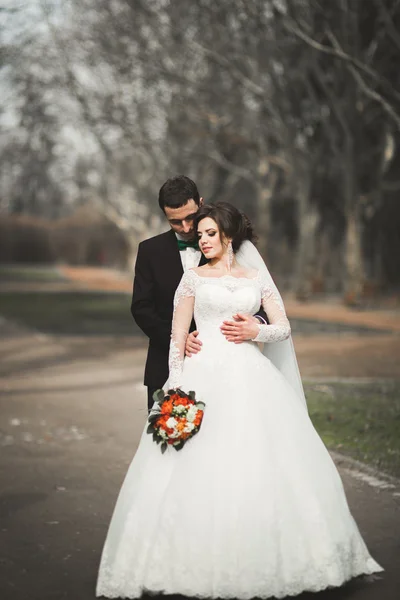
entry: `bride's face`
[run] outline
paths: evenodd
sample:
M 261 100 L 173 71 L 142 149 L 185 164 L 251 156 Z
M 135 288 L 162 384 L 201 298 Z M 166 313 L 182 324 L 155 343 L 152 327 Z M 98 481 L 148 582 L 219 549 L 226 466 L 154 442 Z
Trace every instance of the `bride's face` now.
M 206 217 L 199 222 L 197 230 L 200 249 L 207 259 L 221 258 L 224 253 L 225 249 L 222 241 L 217 223 L 211 217 Z

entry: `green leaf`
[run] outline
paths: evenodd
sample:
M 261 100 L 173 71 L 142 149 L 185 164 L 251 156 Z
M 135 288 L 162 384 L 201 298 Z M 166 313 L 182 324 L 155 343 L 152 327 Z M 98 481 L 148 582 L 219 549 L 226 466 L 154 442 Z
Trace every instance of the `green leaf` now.
M 153 398 L 154 402 L 158 402 L 162 403 L 163 400 L 165 395 L 163 390 L 161 389 L 157 389 L 153 394 Z
M 199 402 L 196 403 L 196 405 L 199 409 L 204 410 L 204 409 L 206 405 L 204 402 L 199 401 Z
M 151 424 L 155 423 L 159 418 L 160 417 L 160 413 L 151 413 L 148 417 L 148 422 Z
M 167 449 L 167 443 L 165 442 L 163 442 L 161 446 L 161 451 L 163 455 Z
M 184 441 L 182 440 L 183 441 L 178 442 L 180 443 L 174 444 L 174 448 L 178 451 L 182 449 L 184 445 Z
M 151 423 L 148 425 L 147 432 L 148 434 L 152 434 L 155 433 L 155 430 L 152 424 Z
M 188 396 L 191 400 L 195 401 L 196 395 L 195 391 L 192 390 L 188 392 Z

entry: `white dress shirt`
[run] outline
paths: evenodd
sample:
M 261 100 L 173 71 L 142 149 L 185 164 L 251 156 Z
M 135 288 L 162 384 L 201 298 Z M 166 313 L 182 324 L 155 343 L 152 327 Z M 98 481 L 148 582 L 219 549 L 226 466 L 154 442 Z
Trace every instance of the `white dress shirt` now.
M 184 250 L 179 251 L 184 272 L 187 270 L 198 266 L 200 261 L 201 255 L 201 251 L 191 247 L 189 247 Z M 177 234 L 176 234 L 175 234 L 178 240 L 184 239 Z

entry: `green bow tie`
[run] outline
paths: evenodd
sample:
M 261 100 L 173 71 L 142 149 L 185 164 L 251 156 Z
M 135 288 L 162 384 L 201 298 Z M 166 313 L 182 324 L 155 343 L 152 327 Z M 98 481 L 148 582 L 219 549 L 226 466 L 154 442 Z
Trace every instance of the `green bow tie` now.
M 177 239 L 179 251 L 184 250 L 185 250 L 189 247 L 199 250 L 199 246 L 197 241 L 189 242 L 183 240 Z

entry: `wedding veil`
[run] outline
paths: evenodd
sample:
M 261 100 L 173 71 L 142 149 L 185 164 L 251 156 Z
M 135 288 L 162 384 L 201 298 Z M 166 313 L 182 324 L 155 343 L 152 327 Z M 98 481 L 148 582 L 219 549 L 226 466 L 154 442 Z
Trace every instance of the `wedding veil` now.
M 287 380 L 296 392 L 304 407 L 307 410 L 306 400 L 297 361 L 292 339 L 290 335 L 288 339 L 280 342 L 268 344 L 264 344 L 263 354 L 271 361 Z M 275 291 L 283 306 L 283 301 L 278 289 L 274 282 L 262 257 L 254 245 L 248 239 L 242 243 L 236 257 L 239 264 L 246 268 L 259 270 L 269 281 L 272 288 Z

